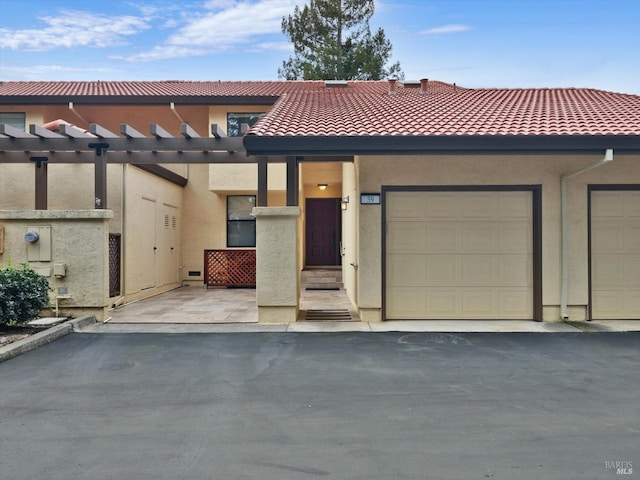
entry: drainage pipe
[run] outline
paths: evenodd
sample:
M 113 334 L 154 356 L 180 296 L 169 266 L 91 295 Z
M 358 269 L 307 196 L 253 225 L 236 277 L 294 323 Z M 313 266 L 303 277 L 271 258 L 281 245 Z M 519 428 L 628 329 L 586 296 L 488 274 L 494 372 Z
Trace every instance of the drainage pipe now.
M 611 162 L 614 156 L 613 149 L 607 149 L 603 158 L 597 162 L 572 173 L 561 176 L 561 266 L 562 270 L 561 297 L 561 306 L 560 311 L 562 320 L 569 320 L 568 309 L 568 283 L 569 279 L 568 244 L 568 179 L 576 176 Z
M 174 115 L 179 119 L 181 123 L 186 124 L 186 123 L 182 117 L 176 109 L 175 104 L 174 102 L 170 102 L 170 108 Z M 188 179 L 188 164 L 185 163 L 183 169 L 183 176 Z

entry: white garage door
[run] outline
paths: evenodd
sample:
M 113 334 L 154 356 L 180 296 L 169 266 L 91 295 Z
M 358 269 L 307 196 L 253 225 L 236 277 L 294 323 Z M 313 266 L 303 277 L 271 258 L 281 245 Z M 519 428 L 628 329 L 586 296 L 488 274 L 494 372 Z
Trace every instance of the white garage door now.
M 640 319 L 640 191 L 593 191 L 591 198 L 591 261 L 592 315 L 594 319 Z
M 533 319 L 532 191 L 437 192 L 431 191 L 408 192 L 388 192 L 386 196 L 386 244 L 385 315 L 387 319 Z

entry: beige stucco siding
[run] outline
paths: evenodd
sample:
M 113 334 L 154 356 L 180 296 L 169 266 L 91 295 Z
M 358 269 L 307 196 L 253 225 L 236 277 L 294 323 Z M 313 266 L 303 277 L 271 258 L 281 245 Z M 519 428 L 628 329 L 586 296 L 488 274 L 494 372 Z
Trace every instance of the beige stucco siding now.
M 598 155 L 545 156 L 541 155 L 499 156 L 399 156 L 395 157 L 373 156 L 359 157 L 356 162 L 360 192 L 380 192 L 383 185 L 542 185 L 542 284 L 543 315 L 545 319 L 559 320 L 561 265 L 561 235 L 560 177 L 594 163 L 603 157 Z M 628 183 L 633 178 L 640 179 L 640 164 L 638 156 L 621 156 L 616 156 L 613 163 L 571 179 L 569 183 L 569 295 L 570 315 L 574 318 L 585 318 L 589 295 L 588 284 L 587 183 Z M 359 205 L 359 237 L 358 303 L 360 308 L 380 309 L 382 296 L 381 247 L 381 206 Z

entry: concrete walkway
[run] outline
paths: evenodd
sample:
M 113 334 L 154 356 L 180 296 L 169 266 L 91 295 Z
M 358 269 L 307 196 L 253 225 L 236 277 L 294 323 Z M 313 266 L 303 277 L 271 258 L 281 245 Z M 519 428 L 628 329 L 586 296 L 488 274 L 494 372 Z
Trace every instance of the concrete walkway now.
M 545 333 L 589 331 L 640 331 L 640 321 L 562 322 L 505 321 L 498 320 L 488 321 L 459 320 L 439 321 L 389 321 L 377 323 L 362 322 L 344 291 L 303 291 L 301 297 L 301 313 L 298 323 L 259 324 L 254 289 L 206 289 L 195 287 L 183 287 L 175 290 L 111 310 L 107 323 L 91 325 L 82 330 L 88 332 L 113 333 L 209 333 L 254 332 L 459 332 L 522 332 Z M 355 322 L 304 321 L 304 310 L 335 308 L 349 309 Z

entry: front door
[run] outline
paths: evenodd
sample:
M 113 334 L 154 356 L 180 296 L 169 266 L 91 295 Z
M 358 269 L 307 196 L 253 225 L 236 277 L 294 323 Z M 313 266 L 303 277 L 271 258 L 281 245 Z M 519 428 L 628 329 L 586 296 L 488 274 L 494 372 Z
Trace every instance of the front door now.
M 340 260 L 339 244 L 341 235 L 340 204 L 340 198 L 308 198 L 306 202 L 305 236 L 306 246 L 306 266 L 319 266 L 340 265 Z

